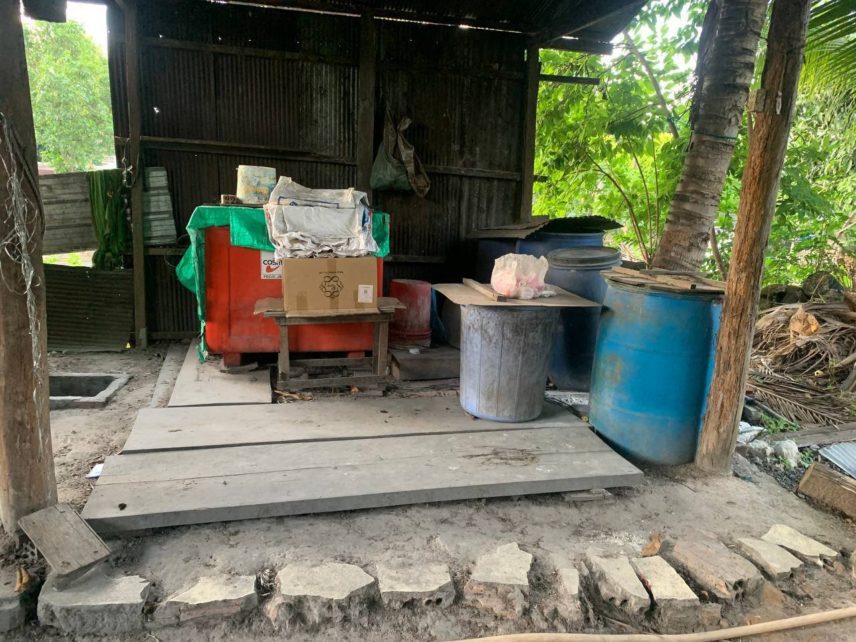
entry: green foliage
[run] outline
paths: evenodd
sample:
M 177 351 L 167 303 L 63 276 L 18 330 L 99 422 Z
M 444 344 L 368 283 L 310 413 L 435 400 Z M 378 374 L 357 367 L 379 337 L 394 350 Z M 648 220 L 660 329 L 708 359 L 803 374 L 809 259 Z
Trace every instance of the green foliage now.
M 688 132 L 686 120 L 691 86 L 689 82 L 697 30 L 690 26 L 701 21 L 706 3 L 665 0 L 648 4 L 628 34 L 653 71 L 666 103 L 661 102 L 642 62 L 626 43 L 617 45 L 611 61 L 574 53 L 544 50 L 541 55 L 543 73 L 599 77 L 599 86 L 542 83 L 539 92 L 538 127 L 534 213 L 556 217 L 592 213 L 614 218 L 626 226 L 612 236 L 612 242 L 620 244 L 627 254 L 646 261 L 654 254 L 680 173 Z
M 107 59 L 78 23 L 70 21 L 65 23 L 50 23 L 42 22 L 25 24 L 25 40 L 39 160 L 49 164 L 58 172 L 83 171 L 100 164 L 113 153 L 112 119 Z
M 602 80 L 598 87 L 542 82 L 539 93 L 534 213 L 556 217 L 592 213 L 616 219 L 626 226 L 607 240 L 633 258 L 645 260 L 654 254 L 681 171 L 689 130 L 688 117 L 693 88 L 694 59 L 707 3 L 702 1 L 651 0 L 627 32 L 652 71 L 665 99 L 665 109 L 641 60 L 632 52 L 623 36 L 616 39 L 612 59 L 546 50 L 541 53 L 543 73 L 596 76 Z M 844 82 L 803 87 L 791 136 L 766 257 L 764 283 L 800 283 L 816 270 L 830 271 L 848 285 L 852 284 L 856 223 L 856 88 Z M 747 148 L 745 121 L 722 194 L 716 227 L 718 244 L 726 266 L 729 258 Z M 703 270 L 710 276 L 720 277 L 710 251 Z M 827 0 L 824 4 L 852 3 L 856 0 Z M 854 14 L 838 15 L 837 25 Z M 670 119 L 679 133 L 675 139 Z
M 801 428 L 799 425 L 785 419 L 764 414 L 762 417 L 762 422 L 767 433 L 774 434 L 785 432 L 792 432 L 797 431 Z

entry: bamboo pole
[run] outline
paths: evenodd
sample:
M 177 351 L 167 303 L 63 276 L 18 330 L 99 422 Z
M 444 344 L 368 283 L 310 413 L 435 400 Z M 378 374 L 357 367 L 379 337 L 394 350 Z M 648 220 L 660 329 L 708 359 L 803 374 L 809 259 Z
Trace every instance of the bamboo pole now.
M 757 313 L 764 256 L 774 213 L 785 152 L 794 112 L 811 0 L 775 0 L 768 34 L 766 58 L 756 108 L 756 116 L 743 177 L 740 201 L 717 346 L 715 366 L 695 462 L 698 467 L 708 472 L 729 473 L 744 396 L 755 320 Z

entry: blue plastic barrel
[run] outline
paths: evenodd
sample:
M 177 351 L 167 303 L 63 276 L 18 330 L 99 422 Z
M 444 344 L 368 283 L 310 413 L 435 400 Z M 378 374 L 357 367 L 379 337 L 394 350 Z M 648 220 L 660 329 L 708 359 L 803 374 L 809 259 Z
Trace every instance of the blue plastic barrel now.
M 466 412 L 480 418 L 502 422 L 524 422 L 537 418 L 542 412 L 547 376 L 547 365 L 559 317 L 559 309 L 548 307 L 505 307 L 462 305 L 461 310 L 461 327 L 460 403 Z
M 496 258 L 511 253 L 526 254 L 538 257 L 545 256 L 551 251 L 556 249 L 586 246 L 601 246 L 603 242 L 604 232 L 580 233 L 562 233 L 544 232 L 538 231 L 524 239 L 483 239 L 478 242 L 476 265 L 476 279 L 483 283 L 489 283 Z
M 595 307 L 581 308 L 567 308 L 562 311 L 548 370 L 549 379 L 560 390 L 589 391 L 601 310 Z M 620 253 L 617 249 L 600 246 L 569 248 L 554 250 L 547 255 L 549 266 L 545 281 L 597 303 L 602 303 L 608 284 L 600 273 L 621 263 Z
M 557 249 L 587 246 L 603 246 L 604 232 L 576 233 L 564 233 L 539 231 L 518 242 L 518 253 L 536 256 L 546 256 L 550 252 Z
M 590 397 L 590 422 L 598 433 L 622 454 L 640 462 L 675 465 L 693 461 L 712 372 L 721 306 L 721 296 L 708 294 L 662 292 L 608 281 L 596 347 Z

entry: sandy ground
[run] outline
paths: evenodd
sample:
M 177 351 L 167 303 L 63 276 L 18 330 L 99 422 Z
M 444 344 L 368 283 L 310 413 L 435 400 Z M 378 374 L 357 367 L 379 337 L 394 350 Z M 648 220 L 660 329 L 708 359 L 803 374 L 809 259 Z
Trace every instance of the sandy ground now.
M 95 463 L 103 462 L 105 457 L 119 452 L 131 429 L 138 410 L 149 404 L 168 344 L 162 344 L 146 350 L 117 353 L 49 354 L 49 374 L 80 372 L 122 373 L 131 375 L 129 382 L 122 388 L 105 408 L 97 410 L 77 410 L 73 409 L 52 411 L 50 416 L 56 474 L 59 491 L 59 501 L 69 503 L 78 509 L 82 508 L 91 490 L 91 483 L 84 477 Z
M 186 586 L 200 576 L 220 573 L 253 574 L 266 567 L 278 568 L 291 561 L 339 560 L 354 563 L 372 571 L 375 563 L 393 561 L 437 561 L 447 563 L 458 580 L 478 555 L 501 543 L 516 541 L 540 560 L 578 558 L 591 546 L 607 554 L 637 555 L 653 532 L 679 537 L 700 528 L 728 543 L 741 536 L 761 536 L 772 523 L 783 522 L 849 553 L 856 545 L 855 525 L 813 507 L 755 468 L 749 470 L 752 479 L 698 477 L 689 469 L 647 470 L 644 486 L 617 494 L 616 500 L 574 504 L 561 495 L 424 505 L 323 515 L 258 520 L 166 529 L 133 539 L 109 541 L 115 553 L 111 561 L 117 573 L 139 574 L 155 582 L 158 595 L 166 595 Z M 92 464 L 119 450 L 130 429 L 137 409 L 148 404 L 165 346 L 148 351 L 51 357 L 51 372 L 74 371 L 127 372 L 134 376 L 108 408 L 92 411 L 70 410 L 51 413 L 60 499 L 81 507 L 91 487 L 83 477 Z M 432 613 L 376 613 L 365 628 L 349 625 L 308 632 L 294 631 L 288 637 L 298 640 L 372 640 L 453 639 L 481 634 L 531 630 L 551 630 L 551 624 L 535 612 L 517 623 L 481 619 L 457 605 L 445 611 Z M 845 567 L 829 570 L 812 569 L 801 581 L 783 588 L 784 594 L 771 590 L 739 610 L 727 610 L 722 625 L 744 623 L 856 604 L 856 592 Z M 154 631 L 155 639 L 144 634 L 128 639 L 189 640 L 251 640 L 280 639 L 258 613 L 247 621 L 223 623 L 215 627 Z M 855 640 L 856 623 L 845 623 L 769 637 L 763 640 Z M 31 628 L 26 636 L 35 640 L 56 635 L 43 629 Z M 535 593 L 545 589 L 536 582 Z

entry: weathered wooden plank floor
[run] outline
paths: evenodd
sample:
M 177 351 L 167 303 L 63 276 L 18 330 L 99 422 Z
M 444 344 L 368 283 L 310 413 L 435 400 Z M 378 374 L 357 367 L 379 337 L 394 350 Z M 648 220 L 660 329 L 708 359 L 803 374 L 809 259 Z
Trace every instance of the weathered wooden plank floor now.
M 642 472 L 613 451 L 567 410 L 549 403 L 537 422 L 509 425 L 473 420 L 460 409 L 455 398 L 325 400 L 274 406 L 145 409 L 141 414 L 122 455 L 110 457 L 82 515 L 99 533 L 120 533 L 167 526 L 380 507 L 406 504 L 627 486 L 641 482 Z
M 456 397 L 396 398 L 336 399 L 265 405 L 158 408 L 140 409 L 131 433 L 123 449 L 124 454 L 170 450 L 349 439 L 487 431 L 495 431 L 500 424 L 475 419 L 463 412 Z M 574 422 L 582 424 L 560 405 L 548 403 L 540 417 L 532 422 L 501 424 L 503 430 L 529 430 L 547 427 L 562 427 Z
M 168 407 L 195 406 L 213 406 L 231 404 L 272 404 L 272 392 L 270 382 L 270 370 L 266 368 L 239 374 L 220 373 L 219 364 L 213 359 L 200 364 L 197 354 L 198 339 L 190 343 L 185 359 L 175 383 Z

